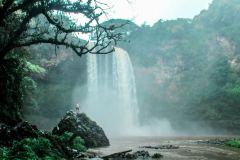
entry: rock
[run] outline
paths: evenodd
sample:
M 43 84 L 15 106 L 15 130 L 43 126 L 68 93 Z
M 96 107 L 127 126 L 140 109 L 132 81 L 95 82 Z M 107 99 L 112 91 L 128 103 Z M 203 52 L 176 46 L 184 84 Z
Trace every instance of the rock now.
M 121 151 L 119 152 L 113 153 L 109 155 L 108 155 L 101 157 L 105 160 L 111 159 L 116 158 L 114 159 L 119 158 L 125 158 L 126 156 L 127 155 L 128 157 L 132 157 L 132 154 L 128 154 L 126 153 L 132 152 L 131 148 L 130 150 Z
M 96 122 L 93 121 L 89 118 L 83 113 L 78 113 L 71 111 L 70 111 L 66 113 L 66 114 L 56 127 L 53 129 L 52 133 L 56 135 L 61 135 L 65 132 L 71 132 L 76 135 L 81 137 L 84 140 L 85 144 L 86 147 L 91 148 L 98 147 L 109 146 L 109 141 L 106 136 L 103 130 L 100 126 L 98 126 Z
M 12 127 L 2 123 L 0 123 L 0 137 L 1 137 L 0 141 L 0 145 L 5 146 L 10 146 L 12 145 L 14 141 L 19 141 L 25 138 L 36 138 L 38 137 L 40 132 L 37 128 L 36 126 L 32 125 L 25 121 L 26 122 L 21 122 L 16 125 L 17 126 Z
M 144 159 L 148 159 L 150 156 L 148 151 L 147 151 L 141 150 L 143 151 L 137 151 L 133 153 L 132 152 L 132 157 L 136 157 L 133 159 L 139 159 L 137 158 Z M 127 155 L 126 158 L 128 157 Z
M 153 153 L 152 159 L 159 159 L 164 158 L 162 157 L 164 156 L 159 153 L 155 153 L 154 155 Z
M 32 125 L 25 121 L 26 122 L 22 122 L 18 123 L 15 127 L 13 127 L 11 131 L 12 131 L 12 136 L 17 138 L 19 140 L 26 138 L 34 138 L 38 137 L 40 132 L 35 125 Z
M 179 149 L 179 146 L 171 145 L 160 145 L 156 146 L 143 146 L 139 148 L 155 149 Z
M 137 159 L 139 157 L 137 155 L 133 154 L 127 154 L 123 156 L 120 158 L 129 159 Z
M 85 159 L 100 159 L 96 153 L 92 152 L 82 152 L 78 154 L 75 158 L 76 159 L 82 160 Z
M 221 139 L 215 138 L 217 139 L 202 140 L 197 141 L 198 144 L 206 144 L 217 145 L 221 145 L 226 144 L 224 143 L 230 139 L 225 138 L 227 139 Z
M 133 153 L 128 153 L 132 151 L 133 150 L 125 150 L 127 151 L 123 151 L 115 153 L 102 157 L 102 159 L 107 160 L 126 160 L 130 159 L 128 160 L 135 159 L 149 159 L 150 157 L 150 155 L 148 151 L 143 151 L 145 150 L 139 151 L 137 151 Z

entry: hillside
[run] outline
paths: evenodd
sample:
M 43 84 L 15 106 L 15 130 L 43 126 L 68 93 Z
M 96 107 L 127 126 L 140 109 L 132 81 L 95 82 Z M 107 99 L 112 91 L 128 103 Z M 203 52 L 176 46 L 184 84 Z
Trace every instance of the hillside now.
M 180 19 L 164 21 L 160 20 L 152 26 L 143 25 L 132 32 L 127 38 L 128 43 L 121 43 L 121 46 L 129 52 L 134 63 L 138 88 L 138 96 L 143 118 L 147 119 L 152 115 L 161 119 L 167 118 L 175 127 L 179 128 L 192 126 L 192 129 L 198 126 L 209 126 L 223 132 L 239 133 L 240 115 L 238 114 L 240 110 L 240 80 L 239 76 L 240 70 L 239 51 L 240 41 L 240 32 L 239 28 L 240 24 L 240 1 L 236 0 L 214 0 L 210 5 L 208 10 L 203 11 L 193 19 Z

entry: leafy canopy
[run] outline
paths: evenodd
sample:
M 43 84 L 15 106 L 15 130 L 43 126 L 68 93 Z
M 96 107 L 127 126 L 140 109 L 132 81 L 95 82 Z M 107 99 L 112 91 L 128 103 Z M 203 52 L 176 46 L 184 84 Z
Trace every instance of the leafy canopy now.
M 99 18 L 105 14 L 105 9 L 107 5 L 97 1 L 98 0 L 0 0 L 0 59 L 4 58 L 8 52 L 15 48 L 42 43 L 47 43 L 57 45 L 63 45 L 71 48 L 80 56 L 87 53 L 104 54 L 114 51 L 112 45 L 122 38 L 120 34 L 113 31 L 122 25 L 118 26 L 113 25 L 109 26 L 104 26 L 99 22 Z M 81 39 L 81 35 L 90 33 L 91 37 L 88 41 Z M 74 20 L 73 15 L 74 15 L 80 19 L 81 24 Z M 94 42 L 90 46 L 90 40 Z

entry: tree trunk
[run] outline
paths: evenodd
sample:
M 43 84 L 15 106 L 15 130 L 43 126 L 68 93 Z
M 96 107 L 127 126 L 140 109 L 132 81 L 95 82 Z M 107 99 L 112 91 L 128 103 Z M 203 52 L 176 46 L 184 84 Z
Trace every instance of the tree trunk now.
M 0 64 L 0 123 L 4 123 L 10 125 L 14 125 L 19 122 L 21 121 L 21 110 L 23 102 L 22 99 L 22 89 L 21 84 L 22 80 L 22 76 L 21 72 L 18 71 L 19 66 L 19 62 L 16 60 L 10 59 L 8 60 L 2 60 Z

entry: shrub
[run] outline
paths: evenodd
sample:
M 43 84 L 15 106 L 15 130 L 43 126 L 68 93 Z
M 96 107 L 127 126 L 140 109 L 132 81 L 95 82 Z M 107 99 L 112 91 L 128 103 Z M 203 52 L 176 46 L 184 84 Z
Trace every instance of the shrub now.
M 41 159 L 46 160 L 56 160 L 61 159 L 58 152 L 52 148 L 52 145 L 48 139 L 44 138 L 26 138 L 19 142 L 15 142 L 10 150 L 9 154 L 9 158 L 13 160 L 37 160 Z
M 7 160 L 9 152 L 9 149 L 5 147 L 1 147 L 3 148 L 0 148 L 0 159 L 3 160 Z
M 240 140 L 228 140 L 230 141 L 226 141 L 225 144 L 226 145 L 231 147 L 240 148 Z
M 80 137 L 76 137 L 73 141 L 72 148 L 78 150 L 76 151 L 82 152 L 86 151 L 86 147 L 84 145 L 84 140 Z
M 75 137 L 72 141 L 70 141 L 73 135 L 73 133 L 69 132 L 65 132 L 58 138 L 60 138 L 60 142 L 61 141 L 65 144 L 69 146 L 70 148 L 75 149 L 80 152 L 82 152 L 86 151 L 86 147 L 84 145 L 84 140 L 80 137 L 79 136 Z
M 0 160 L 10 160 L 8 159 L 15 160 L 63 160 L 63 158 L 61 158 L 61 154 L 57 151 L 49 140 L 45 138 L 26 138 L 20 141 L 15 141 L 12 147 L 8 148 L 4 147 L 0 148 Z M 65 132 L 62 136 L 56 137 L 60 142 L 67 146 L 80 152 L 86 151 L 86 147 L 84 145 L 84 140 L 80 137 L 75 137 L 72 141 L 71 139 L 73 135 L 73 133 L 67 132 Z

